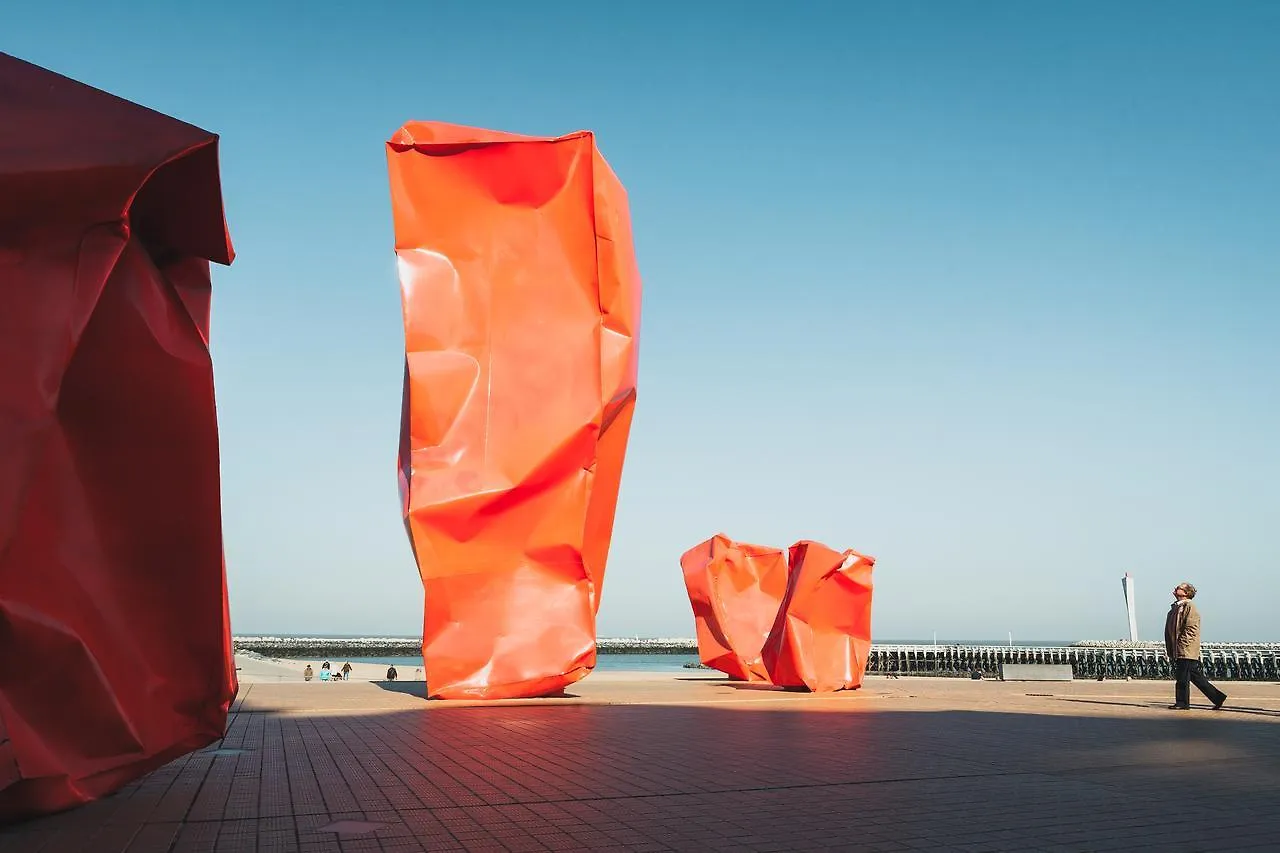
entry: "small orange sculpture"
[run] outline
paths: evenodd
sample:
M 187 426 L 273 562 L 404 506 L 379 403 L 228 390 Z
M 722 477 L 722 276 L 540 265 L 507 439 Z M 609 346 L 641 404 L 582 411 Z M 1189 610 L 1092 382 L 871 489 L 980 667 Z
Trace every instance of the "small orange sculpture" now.
M 762 653 L 763 661 L 773 683 L 785 687 L 807 687 L 810 691 L 823 692 L 860 687 L 865 672 L 871 643 L 872 573 L 874 559 L 851 550 L 837 552 L 816 542 L 800 541 L 791 546 L 789 553 L 790 575 L 787 590 Z
M 426 594 L 423 645 L 429 696 L 443 698 L 500 698 L 548 695 L 585 676 L 595 666 L 595 623 L 636 390 L 640 282 L 633 251 L 625 192 L 586 131 L 557 138 L 530 137 L 437 123 L 413 122 L 398 130 L 387 146 L 406 339 L 405 387 L 399 464 L 403 512 Z
M 210 260 L 229 264 L 233 256 L 224 223 L 215 135 L 0 53 L 0 650 L 0 821 L 68 808 L 103 795 L 162 764 L 220 738 L 237 688 L 231 650 L 221 531 L 218 437 L 209 347 Z
M 680 561 L 695 619 L 700 661 L 736 679 L 747 681 L 768 681 L 769 677 L 761 658 L 761 650 L 776 619 L 780 603 L 787 589 L 788 566 L 786 556 L 780 549 L 735 542 L 721 533 L 685 552 Z

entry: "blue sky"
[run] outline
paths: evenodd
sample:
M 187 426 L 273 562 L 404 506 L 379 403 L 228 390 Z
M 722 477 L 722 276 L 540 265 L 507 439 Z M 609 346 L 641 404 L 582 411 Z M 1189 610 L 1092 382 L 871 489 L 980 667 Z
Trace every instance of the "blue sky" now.
M 421 590 L 399 516 L 395 472 L 403 350 L 383 142 L 406 119 L 434 119 L 540 135 L 590 128 L 630 194 L 645 294 L 640 391 L 599 624 L 602 635 L 692 635 L 677 559 L 683 550 L 714 533 L 783 546 L 804 537 L 877 555 L 876 638 L 1115 638 L 1126 632 L 1120 576 L 1135 573 L 1142 634 L 1157 637 L 1172 585 L 1185 578 L 1199 585 L 1207 639 L 1279 639 L 1280 523 L 1280 165 L 1280 4 L 793 3 L 603 3 L 221 4 L 186 12 L 171 4 L 65 3 L 6 10 L 0 49 L 222 134 L 223 180 L 237 263 L 214 271 L 214 350 L 222 438 L 225 533 L 236 632 L 411 633 L 420 628 Z

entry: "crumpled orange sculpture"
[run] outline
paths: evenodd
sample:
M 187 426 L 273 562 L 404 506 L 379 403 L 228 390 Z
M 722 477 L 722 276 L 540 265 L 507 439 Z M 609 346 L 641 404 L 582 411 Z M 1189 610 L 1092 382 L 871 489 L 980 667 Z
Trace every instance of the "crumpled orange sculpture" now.
M 437 123 L 412 122 L 400 129 L 387 144 L 396 243 L 406 335 L 406 369 L 399 465 L 403 512 L 425 590 L 423 650 L 429 697 L 490 699 L 547 695 L 585 676 L 595 665 L 595 624 L 625 450 L 636 396 L 637 342 L 641 289 L 631 238 L 625 191 L 585 131 L 558 138 L 529 137 Z
M 699 655 L 702 663 L 736 679 L 746 681 L 768 681 L 769 677 L 761 658 L 761 650 L 776 620 L 779 606 L 787 588 L 788 568 L 786 555 L 779 549 L 733 541 L 723 534 L 718 534 L 686 552 L 679 560 L 695 618 Z
M 0 821 L 61 809 L 93 799 L 221 735 L 237 688 L 231 654 L 222 545 L 217 427 L 208 339 L 210 298 L 209 260 L 230 264 L 232 253 L 224 225 L 215 135 L 0 53 L 0 650 Z
M 793 544 L 789 551 L 790 575 L 787 590 L 762 653 L 763 661 L 773 683 L 785 687 L 806 687 L 815 693 L 858 688 L 865 673 L 871 643 L 872 573 L 875 559 L 851 550 L 837 552 L 816 542 L 804 540 Z

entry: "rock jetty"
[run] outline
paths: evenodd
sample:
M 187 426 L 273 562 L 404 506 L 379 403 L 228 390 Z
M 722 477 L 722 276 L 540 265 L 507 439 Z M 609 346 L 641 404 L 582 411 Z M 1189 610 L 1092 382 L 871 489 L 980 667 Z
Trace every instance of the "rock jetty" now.
M 233 647 L 236 652 L 249 652 L 279 658 L 362 657 L 411 657 L 421 653 L 421 637 L 337 637 L 265 636 L 238 636 L 233 638 Z M 602 638 L 597 641 L 598 652 L 612 654 L 697 654 L 696 640 L 689 638 Z

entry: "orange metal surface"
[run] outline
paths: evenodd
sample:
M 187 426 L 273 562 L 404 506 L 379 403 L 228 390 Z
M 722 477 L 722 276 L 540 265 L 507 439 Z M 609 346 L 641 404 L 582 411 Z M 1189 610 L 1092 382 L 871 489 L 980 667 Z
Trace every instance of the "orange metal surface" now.
M 695 618 L 699 654 L 701 662 L 736 679 L 747 681 L 768 681 L 769 677 L 761 658 L 761 650 L 777 617 L 779 606 L 787 588 L 788 566 L 786 554 L 779 549 L 733 541 L 723 534 L 718 534 L 683 554 L 680 563 Z
M 816 693 L 855 688 L 861 685 L 871 645 L 872 575 L 875 559 L 850 550 L 838 552 L 816 542 L 800 541 L 791 546 L 789 553 L 790 575 L 787 590 L 762 654 L 765 665 L 774 684 L 786 687 L 806 687 Z
M 212 134 L 0 53 L 0 650 L 0 821 L 61 809 L 92 799 L 221 735 L 236 687 L 230 644 L 221 532 L 217 432 L 208 339 L 210 295 L 209 260 L 230 264 L 232 254 L 223 219 L 216 142 Z
M 405 384 L 399 465 L 403 513 L 425 590 L 424 653 L 429 696 L 443 698 L 503 698 L 548 695 L 585 676 L 595 665 L 595 623 L 636 390 L 640 289 L 624 189 L 599 153 L 590 132 L 542 139 L 438 123 L 412 122 L 400 129 L 386 145 L 406 336 Z

